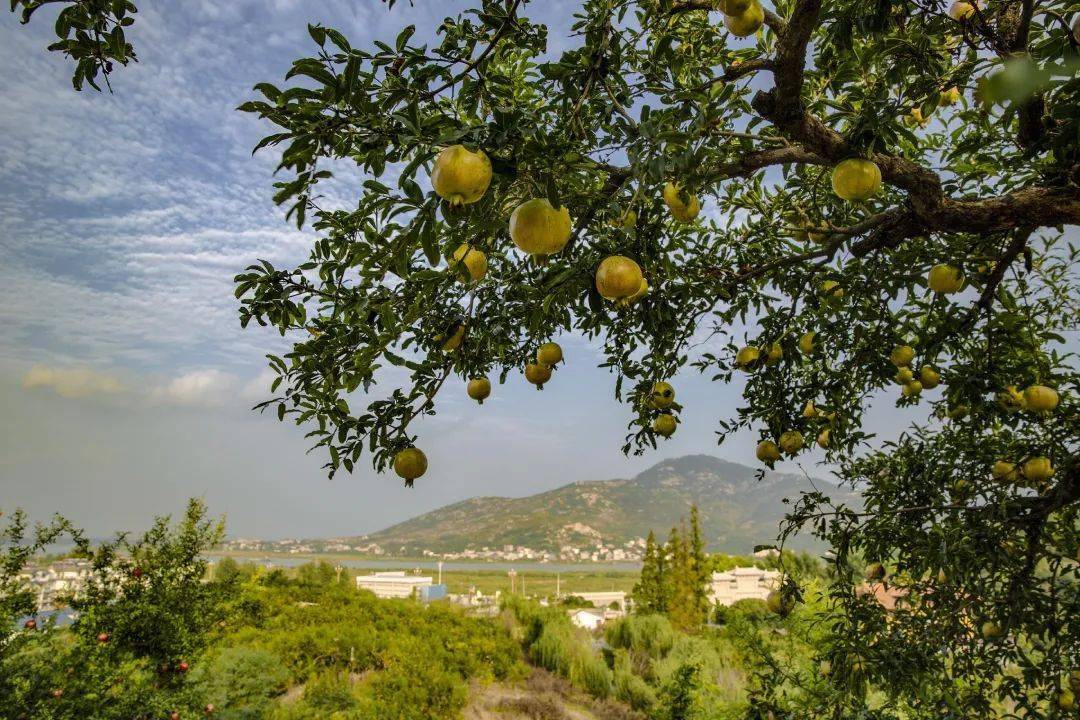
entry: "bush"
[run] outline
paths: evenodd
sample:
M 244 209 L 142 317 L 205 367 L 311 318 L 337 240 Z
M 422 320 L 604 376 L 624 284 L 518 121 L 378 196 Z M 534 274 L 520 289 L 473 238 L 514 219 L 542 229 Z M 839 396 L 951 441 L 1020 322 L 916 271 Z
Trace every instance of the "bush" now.
M 241 647 L 230 647 L 213 654 L 198 664 L 192 674 L 191 680 L 201 696 L 221 709 L 217 716 L 223 720 L 255 720 L 264 716 L 274 697 L 284 691 L 289 679 L 289 673 L 278 656 L 264 649 Z
M 773 617 L 773 613 L 770 612 L 765 601 L 758 599 L 745 599 L 737 601 L 727 608 L 726 617 L 726 622 L 732 622 L 739 618 L 754 622 L 760 622 Z
M 654 659 L 661 658 L 669 652 L 678 634 L 664 615 L 632 615 L 622 618 L 606 627 L 605 636 L 608 643 L 614 647 L 628 649 Z
M 613 675 L 613 691 L 616 698 L 638 711 L 649 712 L 657 702 L 657 697 L 655 692 L 644 679 L 634 674 L 628 669 L 617 669 Z
M 569 678 L 572 684 L 580 688 L 596 698 L 605 699 L 611 695 L 613 681 L 612 672 L 600 658 L 590 652 L 587 647 L 581 647 L 571 663 Z
M 536 663 L 545 669 L 568 678 L 572 658 L 571 653 L 573 640 L 570 634 L 555 626 L 548 626 L 543 628 L 537 641 L 530 649 L 530 656 Z

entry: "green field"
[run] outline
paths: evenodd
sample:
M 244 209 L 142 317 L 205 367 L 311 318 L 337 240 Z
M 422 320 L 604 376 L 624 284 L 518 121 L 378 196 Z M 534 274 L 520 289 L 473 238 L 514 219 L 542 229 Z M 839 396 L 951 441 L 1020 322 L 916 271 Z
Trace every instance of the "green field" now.
M 630 591 L 637 580 L 639 573 L 635 570 L 614 570 L 599 564 L 592 568 L 561 572 L 557 572 L 536 564 L 516 567 L 515 593 L 533 596 L 555 595 L 557 590 L 563 595 L 579 592 L 610 591 Z M 474 589 L 486 595 L 499 591 L 504 594 L 511 593 L 511 580 L 507 571 L 502 569 L 454 570 L 444 569 L 442 579 L 451 594 L 465 593 Z M 271 554 L 230 552 L 221 554 L 243 565 L 248 563 L 257 564 L 259 559 L 268 557 L 273 561 L 277 557 Z M 328 554 L 301 556 L 313 562 L 324 562 L 332 566 L 339 564 L 347 556 Z M 351 584 L 356 576 L 377 571 L 367 568 L 342 567 L 340 578 Z M 424 568 L 420 573 L 438 580 L 438 571 Z M 400 569 L 407 569 L 413 561 L 401 558 Z M 283 567 L 287 574 L 293 575 L 295 569 Z M 291 555 L 286 557 L 293 559 L 299 557 Z
M 530 596 L 547 596 L 556 594 L 557 585 L 563 595 L 579 592 L 631 590 L 638 577 L 638 573 L 630 571 L 612 571 L 599 568 L 594 571 L 589 570 L 559 573 L 530 569 L 517 571 L 516 590 L 519 594 L 523 591 Z M 505 571 L 443 571 L 443 580 L 450 593 L 462 593 L 474 588 L 486 594 L 491 594 L 498 590 L 505 594 L 510 592 L 510 579 Z

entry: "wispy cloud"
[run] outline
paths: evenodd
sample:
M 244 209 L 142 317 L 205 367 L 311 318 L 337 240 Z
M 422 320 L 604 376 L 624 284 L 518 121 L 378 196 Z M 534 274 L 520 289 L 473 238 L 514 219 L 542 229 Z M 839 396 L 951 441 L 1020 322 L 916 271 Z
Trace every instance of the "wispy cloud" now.
M 145 376 L 126 370 L 105 371 L 83 366 L 57 367 L 38 364 L 23 373 L 21 385 L 27 392 L 46 392 L 74 402 L 106 400 L 109 404 L 134 405 L 149 407 L 219 407 L 238 404 L 242 397 L 246 401 L 246 389 L 237 376 L 215 368 L 204 368 L 187 371 L 173 377 Z M 253 387 L 256 381 L 251 381 L 248 386 Z
M 48 390 L 64 398 L 84 398 L 99 395 L 116 395 L 124 392 L 124 386 L 118 378 L 110 374 L 86 368 L 54 368 L 36 364 L 24 375 L 22 383 L 24 388 Z
M 216 369 L 194 370 L 175 378 L 163 385 L 152 390 L 149 396 L 153 401 L 182 406 L 220 406 L 236 396 L 235 392 L 237 383 L 235 376 Z

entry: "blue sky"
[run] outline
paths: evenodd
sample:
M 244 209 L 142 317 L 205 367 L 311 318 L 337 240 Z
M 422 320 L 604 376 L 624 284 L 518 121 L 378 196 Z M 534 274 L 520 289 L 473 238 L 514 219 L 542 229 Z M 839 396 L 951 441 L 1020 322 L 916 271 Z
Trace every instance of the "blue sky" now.
M 519 380 L 496 388 L 492 399 L 478 408 L 453 386 L 439 396 L 440 415 L 416 424 L 432 466 L 413 491 L 362 464 L 355 474 L 326 480 L 320 454 L 305 455 L 304 430 L 248 411 L 266 393 L 265 353 L 283 347 L 275 333 L 239 330 L 230 277 L 257 257 L 282 265 L 303 260 L 313 236 L 294 230 L 270 200 L 274 156 L 249 151 L 270 129 L 255 118 L 234 111 L 256 81 L 280 81 L 292 60 L 312 51 L 306 23 L 317 22 L 341 29 L 355 46 L 394 38 L 403 25 L 417 23 L 420 38 L 465 2 L 401 3 L 391 12 L 379 0 L 241 0 L 142 4 L 131 35 L 141 61 L 115 74 L 114 95 L 72 91 L 68 61 L 44 51 L 53 22 L 46 9 L 26 28 L 5 12 L 0 21 L 0 131 L 5 139 L 0 159 L 0 388 L 0 507 L 24 506 L 37 518 L 59 510 L 95 533 L 146 526 L 148 515 L 178 511 L 188 496 L 203 496 L 215 512 L 226 514 L 232 535 L 321 536 L 370 531 L 457 499 L 478 495 L 524 495 L 575 480 L 625 477 L 667 457 L 704 451 L 752 464 L 755 439 L 749 433 L 718 449 L 715 440 L 716 420 L 738 407 L 741 387 L 712 384 L 692 373 L 673 380 L 686 406 L 680 431 L 657 452 L 629 459 L 619 452 L 629 412 L 612 398 L 614 377 L 596 367 L 598 355 L 578 338 L 564 340 L 569 363 L 540 394 Z M 527 13 L 550 24 L 553 49 L 565 43 L 572 3 L 545 0 L 529 5 Z M 360 179 L 346 174 L 332 200 L 347 204 Z M 887 408 L 878 415 L 882 424 L 897 423 Z

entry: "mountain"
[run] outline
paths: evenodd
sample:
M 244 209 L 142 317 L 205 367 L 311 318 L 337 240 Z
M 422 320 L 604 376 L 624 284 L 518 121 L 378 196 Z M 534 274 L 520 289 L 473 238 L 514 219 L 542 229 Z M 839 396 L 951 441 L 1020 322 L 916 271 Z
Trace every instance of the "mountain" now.
M 631 479 L 575 482 L 547 492 L 521 498 L 479 497 L 448 505 L 364 537 L 364 541 L 377 543 L 388 552 L 400 555 L 426 550 L 441 554 L 515 545 L 557 553 L 562 546 L 593 547 L 600 541 L 609 546 L 622 546 L 653 531 L 661 541 L 672 527 L 688 516 L 691 505 L 698 505 L 702 528 L 710 550 L 735 554 L 750 552 L 756 544 L 767 544 L 776 539 L 778 524 L 789 505 L 782 503 L 784 498 L 796 499 L 802 490 L 811 490 L 810 482 L 802 475 L 769 472 L 758 482 L 755 469 L 707 455 L 692 455 L 661 462 Z M 856 498 L 850 491 L 820 480 L 814 483 L 835 501 L 855 504 Z M 797 538 L 788 546 L 803 549 L 819 547 L 811 537 Z

